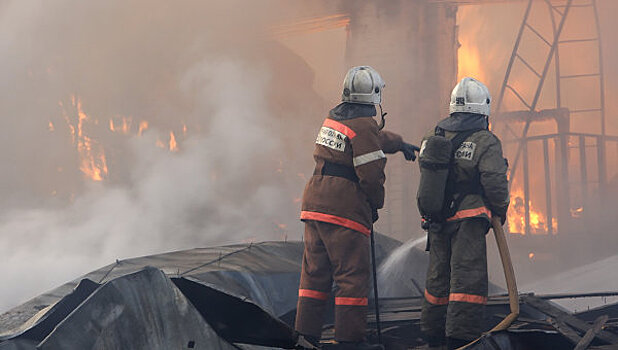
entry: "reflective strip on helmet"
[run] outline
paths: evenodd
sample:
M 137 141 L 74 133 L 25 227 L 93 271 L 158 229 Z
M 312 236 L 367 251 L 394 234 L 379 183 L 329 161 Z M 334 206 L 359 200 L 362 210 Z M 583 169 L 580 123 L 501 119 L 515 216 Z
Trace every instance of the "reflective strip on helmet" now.
M 483 296 L 463 293 L 451 293 L 449 297 L 449 301 L 466 302 L 466 303 L 481 304 L 483 305 L 487 303 L 487 297 Z
M 328 293 L 313 290 L 305 289 L 299 289 L 299 297 L 305 297 L 320 300 L 327 300 L 328 298 Z
M 385 153 L 381 150 L 377 150 L 379 151 L 376 151 L 357 156 L 353 158 L 353 163 L 355 167 L 381 159 L 386 158 Z
M 323 126 L 331 128 L 342 133 L 348 137 L 350 139 L 355 138 L 356 134 L 353 130 L 344 124 L 339 122 L 328 118 L 324 120 Z
M 449 301 L 449 297 L 438 297 L 431 295 L 426 289 L 425 291 L 425 299 L 430 303 L 436 305 L 447 305 Z
M 482 207 L 470 209 L 466 209 L 457 211 L 455 215 L 447 219 L 447 221 L 452 221 L 465 218 L 476 217 L 481 215 L 484 214 L 488 216 L 490 220 L 492 216 L 490 210 L 484 206 Z
M 343 297 L 336 297 L 335 300 L 335 305 L 344 306 L 367 306 L 368 304 L 368 298 L 363 298 Z
M 330 223 L 345 227 L 359 232 L 368 236 L 370 235 L 370 229 L 359 223 L 352 220 L 340 217 L 333 215 L 316 212 L 308 211 L 301 211 L 301 220 L 312 220 Z

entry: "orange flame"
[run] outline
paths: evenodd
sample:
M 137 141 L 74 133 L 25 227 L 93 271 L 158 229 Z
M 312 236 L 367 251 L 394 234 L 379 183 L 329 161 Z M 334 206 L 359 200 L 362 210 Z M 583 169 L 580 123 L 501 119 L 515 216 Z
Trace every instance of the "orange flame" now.
M 173 132 L 174 131 L 170 131 L 169 149 L 171 152 L 175 152 L 178 151 L 178 147 L 175 136 Z
M 131 132 L 130 131 L 132 123 L 132 118 L 130 117 L 126 117 L 120 116 L 122 117 L 118 117 L 121 119 L 121 123 L 119 127 L 116 125 L 119 125 L 114 122 L 114 119 L 110 119 L 109 122 L 109 127 L 110 131 L 114 132 L 118 132 L 127 135 Z
M 148 129 L 149 125 L 147 121 L 141 121 L 139 125 L 138 134 L 140 136 L 142 135 L 144 131 Z
M 73 95 L 71 99 L 73 107 L 77 109 L 78 119 L 77 129 L 68 122 L 73 135 L 74 142 L 77 141 L 77 147 L 80 159 L 80 169 L 86 177 L 94 181 L 102 181 L 108 174 L 108 168 L 103 147 L 84 133 L 84 124 L 90 121 L 89 117 L 83 110 L 81 100 Z M 77 131 L 77 135 L 75 135 L 75 131 Z M 96 119 L 94 122 L 96 125 Z
M 458 56 L 458 81 L 465 77 L 473 77 L 483 82 L 488 83 L 481 62 L 481 57 L 477 41 L 480 36 L 485 30 L 482 25 L 477 19 L 478 15 L 478 9 L 474 6 L 458 8 L 458 23 L 465 23 L 465 26 L 460 26 L 460 30 L 458 34 L 459 46 L 457 54 Z
M 579 218 L 581 217 L 583 212 L 584 212 L 584 208 L 582 207 L 577 207 L 579 208 L 574 208 L 570 209 L 570 213 L 573 218 Z
M 458 50 L 458 81 L 465 77 L 473 77 L 481 81 L 485 82 L 485 77 L 481 65 L 480 54 L 477 47 L 473 45 L 465 38 L 460 38 L 460 43 L 461 45 Z
M 507 220 L 510 233 L 526 235 L 524 197 L 523 190 L 519 188 L 516 188 L 511 190 L 511 200 L 507 216 Z M 532 234 L 548 234 L 548 227 L 546 223 L 546 215 L 536 209 L 531 201 L 529 199 L 529 229 Z M 553 232 L 556 232 L 557 228 L 557 220 L 552 217 L 552 222 Z
M 49 120 L 48 126 L 48 130 L 51 132 L 55 131 L 55 127 L 53 123 L 50 121 Z

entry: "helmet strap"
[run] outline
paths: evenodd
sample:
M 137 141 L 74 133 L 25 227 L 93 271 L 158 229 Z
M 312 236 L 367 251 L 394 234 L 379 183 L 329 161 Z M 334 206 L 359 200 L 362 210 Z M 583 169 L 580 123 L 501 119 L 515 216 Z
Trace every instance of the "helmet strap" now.
M 381 119 L 381 123 L 379 127 L 379 130 L 382 130 L 385 126 L 385 117 L 387 114 L 387 112 L 383 112 L 383 110 L 381 104 L 379 104 L 380 110 Z

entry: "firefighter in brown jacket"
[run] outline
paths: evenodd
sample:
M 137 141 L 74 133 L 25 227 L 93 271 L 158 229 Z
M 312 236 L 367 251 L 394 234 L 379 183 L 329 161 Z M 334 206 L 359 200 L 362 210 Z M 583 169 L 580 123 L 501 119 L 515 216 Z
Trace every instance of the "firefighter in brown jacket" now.
M 439 123 L 435 130 L 431 130 L 424 138 L 419 157 L 420 171 L 430 155 L 428 137 L 440 134 L 453 142 L 457 137 L 459 144 L 453 151 L 454 165 L 450 171 L 454 172 L 454 189 L 446 220 L 428 225 L 430 253 L 430 259 L 421 318 L 421 329 L 424 333 L 431 349 L 456 349 L 481 336 L 484 307 L 487 301 L 488 284 L 485 236 L 490 226 L 490 220 L 493 215 L 501 217 L 504 223 L 509 202 L 507 171 L 508 164 L 503 155 L 500 141 L 488 128 L 488 117 L 490 113 L 490 95 L 485 85 L 472 78 L 464 78 L 453 90 L 451 97 L 450 116 Z M 421 187 L 423 182 L 424 173 L 421 173 Z M 419 210 L 424 210 L 419 201 Z
M 321 335 L 326 303 L 331 291 L 333 280 L 337 286 L 335 298 L 335 337 L 341 349 L 382 349 L 381 345 L 371 345 L 365 342 L 366 316 L 370 275 L 369 250 L 369 237 L 372 225 L 377 219 L 377 210 L 383 207 L 386 157 L 385 153 L 403 152 L 407 160 L 415 159 L 415 147 L 404 142 L 399 135 L 381 130 L 374 118 L 376 111 L 375 104 L 380 104 L 384 83 L 379 74 L 371 67 L 361 66 L 350 69 L 344 81 L 343 102 L 331 110 L 317 136 L 314 157 L 316 164 L 314 174 L 306 186 L 303 197 L 301 219 L 306 223 L 304 237 L 305 248 L 303 259 L 295 329 L 312 343 L 317 344 Z

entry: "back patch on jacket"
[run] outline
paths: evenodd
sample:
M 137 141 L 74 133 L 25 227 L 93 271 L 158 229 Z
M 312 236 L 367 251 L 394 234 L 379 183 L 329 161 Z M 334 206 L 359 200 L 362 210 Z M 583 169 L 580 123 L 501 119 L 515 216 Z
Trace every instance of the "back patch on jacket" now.
M 471 160 L 473 159 L 476 147 L 476 143 L 472 142 L 462 142 L 462 143 L 459 148 L 455 151 L 454 156 L 455 159 L 460 159 Z
M 316 140 L 316 144 L 322 145 L 341 152 L 345 152 L 346 141 L 345 143 L 346 135 L 338 131 L 328 127 L 322 126 Z

